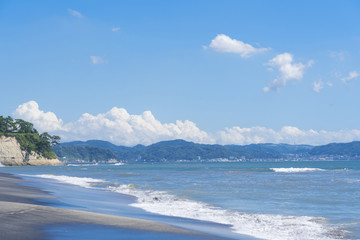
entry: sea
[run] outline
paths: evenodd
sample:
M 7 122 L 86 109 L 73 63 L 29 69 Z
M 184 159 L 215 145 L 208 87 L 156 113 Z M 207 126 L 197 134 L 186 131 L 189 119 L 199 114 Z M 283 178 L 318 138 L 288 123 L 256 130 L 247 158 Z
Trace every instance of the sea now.
M 65 166 L 9 167 L 2 167 L 0 171 L 14 174 L 31 181 L 27 183 L 47 191 L 56 198 L 52 204 L 62 207 L 151 220 L 214 235 L 224 239 L 299 239 L 303 240 L 360 239 L 360 160 L 340 161 L 267 161 L 245 162 L 176 162 L 142 163 L 90 164 L 69 164 Z

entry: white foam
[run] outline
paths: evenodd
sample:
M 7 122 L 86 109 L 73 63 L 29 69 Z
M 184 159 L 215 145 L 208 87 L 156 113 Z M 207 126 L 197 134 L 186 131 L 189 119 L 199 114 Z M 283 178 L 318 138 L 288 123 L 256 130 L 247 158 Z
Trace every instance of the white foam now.
M 102 183 L 106 182 L 106 181 L 99 179 L 90 178 L 82 177 L 76 177 L 61 175 L 41 174 L 43 175 L 30 175 L 33 176 L 43 178 L 52 179 L 65 183 L 81 186 L 87 188 L 91 188 L 93 183 Z
M 217 223 L 231 225 L 234 232 L 263 239 L 283 240 L 290 239 L 294 240 L 299 239 L 315 239 L 322 240 L 339 239 L 333 233 L 342 233 L 326 223 L 325 219 L 305 216 L 291 216 L 241 213 L 241 212 L 223 209 L 201 202 L 185 199 L 180 199 L 173 195 L 160 191 L 145 191 L 134 188 L 133 185 L 122 185 L 117 187 L 109 187 L 110 190 L 121 193 L 136 196 L 138 199 L 137 203 L 130 204 L 132 206 L 141 208 L 149 212 L 165 215 L 215 222 Z
M 121 166 L 126 164 L 124 163 L 121 162 L 113 164 L 116 166 Z
M 275 172 L 290 173 L 298 173 L 303 172 L 320 171 L 325 171 L 324 169 L 316 168 L 295 168 L 292 167 L 288 168 L 269 168 Z
M 0 167 L 5 167 L 1 162 L 0 163 Z
M 179 198 L 164 191 L 154 191 L 137 189 L 134 184 L 122 185 L 115 187 L 109 185 L 108 190 L 137 197 L 137 202 L 130 205 L 145 210 L 152 213 L 193 219 L 207 221 L 223 224 L 231 225 L 234 232 L 241 234 L 263 239 L 282 240 L 300 240 L 307 239 L 326 240 L 343 239 L 343 233 L 333 226 L 327 224 L 325 219 L 305 216 L 289 216 L 265 214 L 251 214 L 219 208 L 202 202 Z M 91 184 L 105 182 L 104 180 L 99 179 L 75 177 L 60 175 L 54 175 L 45 174 L 34 176 L 38 177 L 52 179 L 62 182 L 90 188 Z
M 93 164 L 67 164 L 67 166 L 77 166 L 81 167 L 88 166 L 96 166 L 99 164 L 97 163 Z

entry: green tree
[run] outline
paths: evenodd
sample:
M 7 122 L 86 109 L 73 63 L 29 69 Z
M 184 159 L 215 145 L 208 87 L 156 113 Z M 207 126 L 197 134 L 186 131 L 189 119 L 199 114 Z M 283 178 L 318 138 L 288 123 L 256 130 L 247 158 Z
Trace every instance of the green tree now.
M 2 116 L 0 116 L 0 133 L 5 133 L 7 129 L 6 121 L 4 117 Z
M 61 138 L 58 136 L 54 135 L 52 136 L 51 137 L 51 146 L 59 145 L 60 143 Z
M 52 147 L 60 143 L 60 137 L 51 135 L 46 132 L 39 134 L 32 123 L 19 119 L 15 120 L 9 116 L 7 117 L 0 116 L 0 135 L 11 136 L 15 137 L 19 143 L 22 150 L 28 153 L 35 152 L 41 155 L 46 158 L 57 158 L 52 148 Z
M 37 132 L 36 128 L 35 130 L 33 124 L 29 122 L 25 121 L 21 119 L 16 119 L 16 124 L 18 127 L 18 133 L 37 133 Z
M 18 129 L 16 124 L 13 118 L 9 116 L 7 117 L 0 116 L 0 132 L 5 133 L 12 133 L 17 131 Z
M 48 142 L 49 142 L 51 146 L 54 146 L 59 144 L 60 142 L 60 137 L 58 136 L 48 134 L 50 133 L 45 132 L 41 134 L 40 137 L 44 139 Z

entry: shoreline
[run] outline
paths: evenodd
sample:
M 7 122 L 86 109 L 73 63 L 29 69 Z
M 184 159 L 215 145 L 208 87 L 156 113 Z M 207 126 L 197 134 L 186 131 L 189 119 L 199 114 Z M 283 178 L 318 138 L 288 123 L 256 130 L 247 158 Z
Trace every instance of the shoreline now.
M 127 232 L 131 232 L 132 237 L 137 231 L 143 234 L 149 233 L 154 239 L 169 239 L 169 234 L 173 234 L 175 238 L 180 236 L 184 239 L 226 239 L 203 233 L 184 229 L 152 221 L 112 215 L 60 208 L 53 206 L 46 206 L 46 199 L 55 199 L 49 193 L 33 187 L 21 185 L 21 183 L 26 183 L 26 181 L 16 176 L 6 173 L 0 173 L 0 239 L 52 239 L 49 234 L 44 229 L 58 226 L 75 225 L 80 224 L 91 230 L 94 226 L 100 226 L 113 228 Z M 122 236 L 117 235 L 118 239 L 122 239 Z M 124 239 L 128 236 L 124 232 Z M 102 233 L 107 234 L 106 229 Z

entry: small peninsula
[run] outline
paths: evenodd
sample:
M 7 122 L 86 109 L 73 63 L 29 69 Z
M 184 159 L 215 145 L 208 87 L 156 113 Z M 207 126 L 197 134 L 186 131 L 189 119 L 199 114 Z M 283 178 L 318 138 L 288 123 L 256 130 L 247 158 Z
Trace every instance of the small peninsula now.
M 64 165 L 57 157 L 52 148 L 52 147 L 60 143 L 60 137 L 51 135 L 46 132 L 39 134 L 37 130 L 34 128 L 33 124 L 21 119 L 14 119 L 10 117 L 6 117 L 0 116 L 0 164 L 7 166 L 21 166 L 30 165 L 34 166 L 39 165 Z

